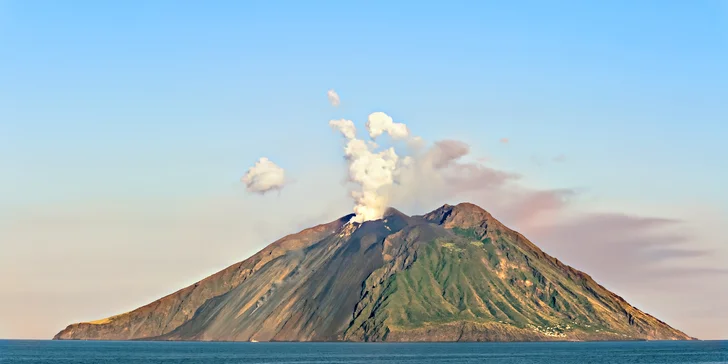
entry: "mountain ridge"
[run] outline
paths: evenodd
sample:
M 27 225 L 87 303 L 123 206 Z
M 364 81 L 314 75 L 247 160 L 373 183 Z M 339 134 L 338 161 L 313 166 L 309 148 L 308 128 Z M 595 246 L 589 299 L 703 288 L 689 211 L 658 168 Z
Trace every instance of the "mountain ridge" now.
M 351 215 L 283 237 L 241 262 L 232 265 L 198 282 L 132 311 L 100 320 L 69 325 L 53 339 L 130 340 L 272 341 L 533 341 L 556 340 L 693 340 L 689 336 L 631 305 L 593 280 L 589 275 L 564 264 L 542 251 L 521 234 L 508 228 L 483 209 L 469 202 L 456 205 L 445 205 L 424 215 L 408 216 L 390 207 L 382 219 L 360 223 L 351 222 Z

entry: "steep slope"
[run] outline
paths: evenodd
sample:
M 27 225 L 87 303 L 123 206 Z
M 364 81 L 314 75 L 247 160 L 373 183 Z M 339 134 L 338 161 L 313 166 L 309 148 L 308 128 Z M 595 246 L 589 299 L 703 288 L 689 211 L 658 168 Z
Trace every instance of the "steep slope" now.
M 383 267 L 371 276 L 356 312 L 354 322 L 347 332 L 347 339 L 402 341 L 473 341 L 588 340 L 684 339 L 691 338 L 632 306 L 594 281 L 587 275 L 563 264 L 544 253 L 521 235 L 507 228 L 483 210 L 473 204 L 461 204 L 457 206 L 445 206 L 424 216 L 425 220 L 454 232 L 460 239 L 440 239 L 415 248 L 416 260 L 404 269 L 392 265 Z
M 347 222 L 353 215 L 349 215 L 330 223 L 319 225 L 279 239 L 243 262 L 236 263 L 221 271 L 196 283 L 132 311 L 100 320 L 69 325 L 68 327 L 57 334 L 53 339 L 126 340 L 154 337 L 168 333 L 193 317 L 195 313 L 205 302 L 228 292 L 244 282 L 267 264 L 291 251 L 303 249 L 332 234 Z
M 307 248 L 276 259 L 258 273 L 255 281 L 242 285 L 202 307 L 195 318 L 162 338 L 169 340 L 189 340 L 328 341 L 341 339 L 339 333 L 345 329 L 350 321 L 352 309 L 358 300 L 362 282 L 376 269 L 382 266 L 382 242 L 392 231 L 396 231 L 407 225 L 409 218 L 393 210 L 387 219 L 366 223 L 362 225 L 352 224 L 346 226 L 336 233 Z
M 563 264 L 543 252 L 521 235 L 504 226 L 485 211 L 475 205 L 465 203 L 455 206 L 446 205 L 426 215 L 409 217 L 391 208 L 382 220 L 346 224 L 350 216 L 281 239 L 250 258 L 200 282 L 134 311 L 95 322 L 71 325 L 57 335 L 55 339 L 129 339 L 247 341 L 500 341 L 690 339 L 687 335 L 637 309 L 596 283 L 587 275 Z

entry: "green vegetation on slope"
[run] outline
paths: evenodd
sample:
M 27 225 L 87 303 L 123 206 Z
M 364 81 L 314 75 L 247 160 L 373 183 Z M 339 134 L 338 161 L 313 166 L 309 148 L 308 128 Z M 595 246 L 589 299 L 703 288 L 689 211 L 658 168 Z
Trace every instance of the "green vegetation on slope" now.
M 578 338 L 607 338 L 634 339 L 644 337 L 645 333 L 630 323 L 618 303 L 594 291 L 586 278 L 573 275 L 572 269 L 558 264 L 555 259 L 542 259 L 543 252 L 533 250 L 530 245 L 521 244 L 513 234 L 499 230 L 492 231 L 486 236 L 480 236 L 472 229 L 454 228 L 452 238 L 440 238 L 418 245 L 415 262 L 406 269 L 394 272 L 386 266 L 374 272 L 364 285 L 372 289 L 365 292 L 360 309 L 345 336 L 350 339 L 359 336 L 364 340 L 385 340 L 392 330 L 401 333 L 436 327 L 446 327 L 454 323 L 469 323 L 486 326 L 492 331 L 507 326 L 532 332 L 545 338 L 557 339 Z

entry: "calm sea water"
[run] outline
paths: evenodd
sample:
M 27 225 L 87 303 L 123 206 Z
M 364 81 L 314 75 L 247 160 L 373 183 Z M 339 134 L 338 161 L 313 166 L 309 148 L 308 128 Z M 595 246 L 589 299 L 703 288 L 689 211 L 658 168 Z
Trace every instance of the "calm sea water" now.
M 234 363 L 368 363 L 501 363 L 505 364 L 544 363 L 577 364 L 628 363 L 728 363 L 728 341 L 688 342 L 567 343 L 449 343 L 405 344 L 393 343 L 371 344 L 339 343 L 194 343 L 172 342 L 101 342 L 79 341 L 0 341 L 0 364 L 26 363 L 112 364 L 123 363 L 149 364 L 154 363 L 197 363 L 201 364 Z

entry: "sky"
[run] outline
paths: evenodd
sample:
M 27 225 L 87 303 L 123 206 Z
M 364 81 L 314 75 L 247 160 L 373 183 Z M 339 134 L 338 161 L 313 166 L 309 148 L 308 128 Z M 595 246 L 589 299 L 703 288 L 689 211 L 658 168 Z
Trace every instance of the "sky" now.
M 611 2 L 467 1 L 420 3 L 373 1 L 219 1 L 212 3 L 188 1 L 0 1 L 0 276 L 0 338 L 49 338 L 69 324 L 129 311 L 244 259 L 283 235 L 348 214 L 353 208 L 340 136 L 327 126 L 330 119 L 351 118 L 361 131 L 369 113 L 383 111 L 427 141 L 456 140 L 470 146 L 466 162 L 519 177 L 514 181 L 472 180 L 412 198 L 391 201 L 408 214 L 423 214 L 444 203 L 475 202 L 567 264 L 583 270 L 629 302 L 693 336 L 705 339 L 728 339 L 728 233 L 724 228 L 728 220 L 728 3 L 724 0 Z M 286 187 L 263 194 L 251 193 L 240 178 L 263 156 L 286 170 Z M 326 97 L 333 88 L 341 102 L 334 107 Z

